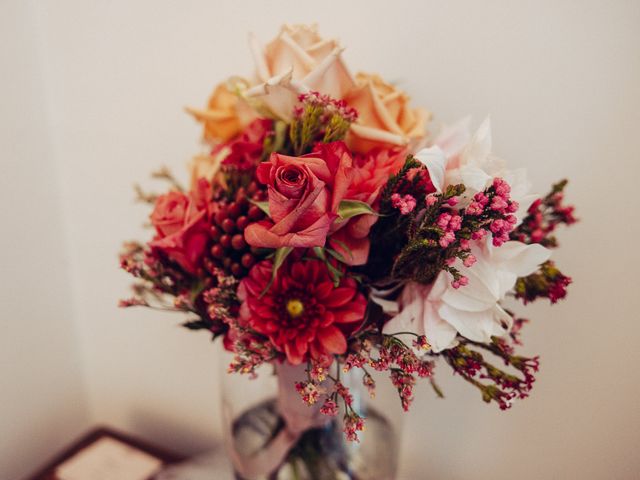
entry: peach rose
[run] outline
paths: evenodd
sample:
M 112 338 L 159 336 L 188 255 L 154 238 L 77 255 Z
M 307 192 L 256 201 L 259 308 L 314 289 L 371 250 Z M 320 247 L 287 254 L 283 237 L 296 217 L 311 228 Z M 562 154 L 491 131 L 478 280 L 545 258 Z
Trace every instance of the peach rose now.
M 335 39 L 324 39 L 318 34 L 316 25 L 284 25 L 277 37 L 263 47 L 253 36 L 251 40 L 251 46 L 256 66 L 258 84 L 246 91 L 246 96 L 260 102 L 276 117 L 289 121 L 299 94 L 311 91 L 317 91 L 337 99 L 343 98 L 355 85 L 355 81 L 344 63 L 341 55 L 342 49 Z
M 356 155 L 353 159 L 353 177 L 345 195 L 346 199 L 363 201 L 377 210 L 380 192 L 391 176 L 397 173 L 404 163 L 407 152 L 403 149 L 376 149 L 364 155 Z M 369 255 L 370 245 L 369 233 L 371 228 L 376 222 L 378 217 L 374 215 L 361 215 L 351 219 L 329 237 L 329 243 L 332 248 L 344 256 L 346 264 L 355 265 L 362 265 L 366 263 Z
M 426 136 L 425 124 L 430 118 L 430 113 L 420 108 L 413 109 L 409 108 L 409 98 L 404 92 L 385 82 L 377 75 L 361 73 L 356 75 L 357 86 L 344 98 L 350 106 L 356 109 L 358 113 L 358 121 L 352 125 L 348 136 L 347 142 L 352 150 L 363 153 L 377 147 L 409 146 L 413 143 L 417 143 Z
M 214 148 L 210 155 L 198 155 L 192 158 L 188 166 L 191 174 L 191 188 L 195 187 L 200 179 L 205 179 L 210 182 L 214 183 L 223 160 L 231 153 L 231 147 L 226 144 L 220 144 Z
M 202 209 L 207 207 L 205 199 L 201 196 L 205 193 L 201 190 L 188 196 L 180 192 L 173 191 L 158 197 L 154 210 L 150 217 L 152 223 L 157 233 L 153 241 L 148 244 L 155 251 L 162 252 L 170 259 L 180 265 L 186 272 L 195 273 L 205 252 L 209 238 L 207 218 L 207 211 Z M 207 183 L 203 181 L 202 189 L 206 189 Z
M 216 87 L 209 100 L 207 108 L 204 110 L 189 108 L 185 109 L 196 118 L 195 119 L 204 124 L 203 136 L 204 140 L 212 143 L 229 140 L 235 136 L 255 118 L 255 114 L 251 110 L 244 100 L 234 93 L 230 91 L 225 83 L 221 83 Z

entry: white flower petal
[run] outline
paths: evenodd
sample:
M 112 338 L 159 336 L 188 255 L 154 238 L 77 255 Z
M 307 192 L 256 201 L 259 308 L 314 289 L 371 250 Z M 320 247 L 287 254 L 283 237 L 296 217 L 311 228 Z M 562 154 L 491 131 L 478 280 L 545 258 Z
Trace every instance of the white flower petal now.
M 489 155 L 492 149 L 491 130 L 491 124 L 490 119 L 488 116 L 482 123 L 473 136 L 471 140 L 462 152 L 462 164 L 481 164 Z
M 426 167 L 429 173 L 430 179 L 439 194 L 443 191 L 445 184 L 445 176 L 446 158 L 444 153 L 440 147 L 436 146 L 433 146 L 428 148 L 424 148 L 413 156 Z
M 489 246 L 492 260 L 502 265 L 498 266 L 503 270 L 508 271 L 519 277 L 528 275 L 536 271 L 539 265 L 543 263 L 550 258 L 551 254 L 550 250 L 538 244 L 527 245 L 521 242 L 513 241 L 509 241 L 499 247 Z
M 466 188 L 470 190 L 470 193 L 475 193 L 483 190 L 491 184 L 493 177 L 480 167 L 468 165 L 460 167 L 459 173 L 461 182 L 458 182 L 464 184 Z
M 499 300 L 499 282 L 495 272 L 490 270 L 490 267 L 483 272 L 481 264 L 476 263 L 473 267 L 463 272 L 469 279 L 468 285 L 456 289 L 452 287 L 448 288 L 442 297 L 442 301 L 460 310 L 477 312 L 489 308 Z M 441 273 L 445 275 L 450 276 L 446 271 Z
M 292 79 L 293 72 L 291 69 L 281 74 L 273 77 L 264 83 L 250 88 L 244 94 L 248 99 L 252 99 L 261 103 L 260 107 L 266 109 L 275 117 L 288 122 L 291 118 L 293 110 L 298 101 L 298 96 L 309 91 L 303 84 Z
M 494 308 L 494 317 L 495 321 L 494 325 L 498 328 L 493 332 L 491 336 L 497 336 L 499 337 L 507 335 L 511 329 L 513 325 L 513 318 L 502 308 L 500 304 L 496 304 Z
M 432 303 L 428 303 L 424 312 L 424 331 L 433 352 L 438 353 L 449 348 L 454 347 L 457 343 L 456 339 L 458 331 L 451 324 L 443 320 L 437 310 L 436 305 Z
M 508 331 L 508 323 L 503 327 L 500 321 L 504 320 L 502 313 L 503 309 L 497 310 L 497 305 L 490 309 L 479 312 L 469 312 L 458 310 L 444 303 L 438 311 L 442 318 L 454 327 L 463 336 L 473 341 L 484 342 L 489 342 L 492 336 L 496 335 L 501 336 Z
M 470 131 L 470 125 L 471 117 L 468 116 L 451 125 L 446 125 L 442 127 L 442 129 L 434 141 L 434 145 L 440 147 L 444 153 L 447 159 L 460 155 L 471 138 Z
M 400 296 L 400 301 L 403 309 L 383 326 L 383 333 L 388 335 L 397 334 L 403 332 L 410 332 L 419 335 L 425 335 L 424 324 L 425 294 L 423 286 L 412 282 L 406 285 Z M 415 338 L 413 335 L 398 335 L 398 338 L 410 346 Z
M 519 207 L 515 214 L 515 215 L 518 220 L 517 226 L 526 217 L 528 208 L 540 195 L 534 193 L 530 193 L 531 187 L 531 183 L 527 177 L 526 169 L 517 169 L 510 171 L 505 171 L 502 176 L 504 179 L 511 186 L 511 199 L 519 203 Z

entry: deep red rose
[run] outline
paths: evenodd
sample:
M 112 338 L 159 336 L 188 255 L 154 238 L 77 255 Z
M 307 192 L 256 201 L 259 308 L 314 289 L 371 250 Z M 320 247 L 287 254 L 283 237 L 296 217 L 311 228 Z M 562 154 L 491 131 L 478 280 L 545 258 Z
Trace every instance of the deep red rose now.
M 337 216 L 338 207 L 351 181 L 352 171 L 352 158 L 343 143 L 337 142 L 333 144 L 327 144 L 316 152 L 299 157 L 294 157 L 273 153 L 269 160 L 260 164 L 257 170 L 257 177 L 260 182 L 267 185 L 270 215 L 271 219 L 249 225 L 245 231 L 245 240 L 252 246 L 269 248 L 290 247 L 309 247 L 324 246 L 333 221 Z
M 273 129 L 273 121 L 269 119 L 256 119 L 249 124 L 238 137 L 229 142 L 222 144 L 215 149 L 214 153 L 220 149 L 229 148 L 229 153 L 222 161 L 222 165 L 232 166 L 244 171 L 254 168 L 260 160 L 263 152 L 265 138 Z
M 291 364 L 297 365 L 310 358 L 319 361 L 324 361 L 328 356 L 346 353 L 348 336 L 358 328 L 364 317 L 367 302 L 363 294 L 358 291 L 357 284 L 352 278 L 344 277 L 336 288 L 326 265 L 319 260 L 288 261 L 280 268 L 272 285 L 264 292 L 272 277 L 272 262 L 264 261 L 254 266 L 240 284 L 237 294 L 241 302 L 239 321 L 253 330 L 268 337 L 277 350 L 284 353 Z
M 180 192 L 172 191 L 167 194 L 158 197 L 154 210 L 150 218 L 152 223 L 156 229 L 157 235 L 149 245 L 152 249 L 163 253 L 170 259 L 176 262 L 186 271 L 190 273 L 195 273 L 205 251 L 209 237 L 206 218 L 207 214 L 207 204 L 202 197 L 203 192 L 199 190 L 188 196 Z M 204 188 L 204 184 L 199 185 Z

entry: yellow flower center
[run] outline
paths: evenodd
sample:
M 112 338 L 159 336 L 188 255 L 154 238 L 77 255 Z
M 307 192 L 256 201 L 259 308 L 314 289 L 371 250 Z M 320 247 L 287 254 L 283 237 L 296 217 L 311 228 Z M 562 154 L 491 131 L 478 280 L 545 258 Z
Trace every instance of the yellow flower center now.
M 298 299 L 290 299 L 286 305 L 286 309 L 289 315 L 293 318 L 299 317 L 304 311 L 304 306 L 302 302 Z

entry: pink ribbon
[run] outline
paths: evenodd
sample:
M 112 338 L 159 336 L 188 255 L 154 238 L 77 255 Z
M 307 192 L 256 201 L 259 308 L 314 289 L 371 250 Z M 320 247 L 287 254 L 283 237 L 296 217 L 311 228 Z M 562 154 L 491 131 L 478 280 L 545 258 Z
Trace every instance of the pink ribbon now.
M 277 400 L 278 410 L 285 423 L 284 428 L 261 450 L 248 457 L 241 457 L 233 447 L 232 426 L 233 422 L 228 422 L 227 438 L 231 441 L 230 447 L 231 459 L 237 472 L 247 479 L 268 475 L 274 472 L 281 466 L 290 450 L 297 442 L 302 434 L 309 429 L 323 426 L 330 422 L 331 418 L 320 413 L 320 409 L 324 399 L 322 394 L 315 404 L 310 406 L 305 403 L 295 388 L 295 383 L 306 378 L 306 365 L 293 366 L 286 362 L 275 364 L 278 384 L 278 393 Z

